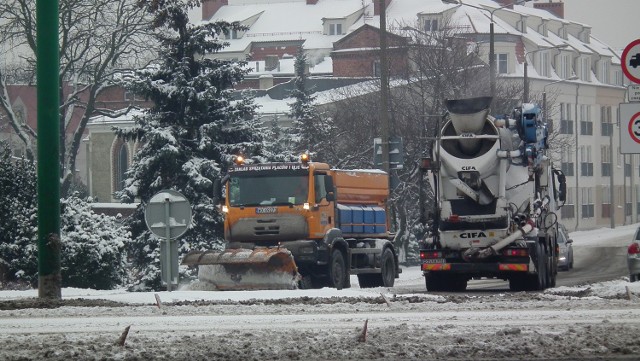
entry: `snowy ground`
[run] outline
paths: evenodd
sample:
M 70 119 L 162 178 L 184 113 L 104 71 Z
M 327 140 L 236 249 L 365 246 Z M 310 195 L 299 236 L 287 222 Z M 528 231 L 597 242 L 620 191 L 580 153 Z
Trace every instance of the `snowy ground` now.
M 63 289 L 63 301 L 53 305 L 36 298 L 37 291 L 0 291 L 0 360 L 151 360 L 399 360 L 404 359 L 471 360 L 554 360 L 558 359 L 587 360 L 640 359 L 640 283 L 629 283 L 625 275 L 606 282 L 550 289 L 544 292 L 470 292 L 459 294 L 427 294 L 424 289 L 424 282 L 417 267 L 404 268 L 397 285 L 404 287 L 415 285 L 415 293 L 398 295 L 393 289 L 359 289 L 354 277 L 352 289 L 338 291 L 333 289 L 280 291 L 214 292 L 181 290 L 157 293 L 161 306 L 156 305 L 156 293 L 129 293 L 122 290 L 106 291 Z M 637 225 L 570 234 L 576 248 L 619 247 L 626 247 Z M 131 326 L 124 346 L 116 345 L 126 326 Z M 366 321 L 367 330 L 364 342 L 358 341 Z

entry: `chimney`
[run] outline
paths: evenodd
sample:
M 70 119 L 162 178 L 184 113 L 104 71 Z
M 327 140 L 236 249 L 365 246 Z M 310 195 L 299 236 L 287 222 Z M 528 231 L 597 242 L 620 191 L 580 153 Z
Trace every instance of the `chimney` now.
M 537 9 L 546 10 L 557 17 L 560 18 L 564 19 L 564 3 L 562 2 L 552 2 L 550 1 L 546 3 L 534 3 L 534 8 Z
M 266 55 L 265 58 L 265 70 L 268 71 L 272 71 L 277 69 L 279 65 L 279 59 L 277 55 Z
M 306 4 L 309 5 L 314 5 L 319 1 L 317 0 L 306 0 Z
M 259 89 L 263 90 L 264 89 L 268 89 L 274 86 L 274 79 L 273 75 L 269 74 L 265 74 L 267 75 L 263 75 L 259 76 Z
M 513 5 L 514 1 L 512 0 L 494 0 L 501 6 L 505 6 L 505 9 L 509 9 L 513 10 Z
M 380 15 L 380 0 L 373 0 L 374 8 L 374 16 L 379 15 Z M 386 10 L 387 9 L 389 4 L 390 4 L 391 0 L 384 0 L 384 5 Z
M 228 5 L 228 0 L 203 0 L 202 5 L 202 20 L 208 20 L 223 6 Z

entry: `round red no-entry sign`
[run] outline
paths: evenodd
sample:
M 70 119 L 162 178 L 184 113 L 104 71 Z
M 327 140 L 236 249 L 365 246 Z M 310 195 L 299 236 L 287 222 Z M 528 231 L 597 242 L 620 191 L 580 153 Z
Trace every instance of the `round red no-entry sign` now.
M 633 114 L 628 124 L 628 132 L 632 140 L 637 143 L 640 144 L 640 112 Z
M 636 83 L 640 83 L 640 39 L 638 39 L 633 41 L 628 45 L 625 48 L 622 54 L 621 61 L 622 69 L 627 78 Z

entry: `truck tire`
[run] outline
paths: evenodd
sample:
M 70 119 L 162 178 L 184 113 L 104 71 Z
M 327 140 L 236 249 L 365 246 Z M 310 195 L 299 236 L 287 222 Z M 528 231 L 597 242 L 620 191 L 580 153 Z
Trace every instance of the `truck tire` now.
M 381 258 L 381 274 L 379 275 L 380 281 L 381 286 L 386 287 L 393 287 L 395 282 L 396 270 L 395 258 L 393 252 L 387 247 L 383 252 Z
M 434 292 L 445 291 L 446 289 L 445 285 L 446 281 L 445 277 L 441 274 L 436 272 L 429 272 L 425 277 L 425 282 L 427 291 Z
M 357 275 L 360 288 L 387 287 L 393 287 L 395 281 L 396 269 L 395 258 L 392 251 L 387 247 L 383 252 L 380 258 L 380 262 L 381 274 L 361 274 Z
M 529 290 L 544 290 L 547 285 L 547 274 L 548 266 L 547 257 L 544 245 L 540 242 L 537 242 L 536 245 L 537 260 L 536 261 L 536 272 L 533 276 L 531 274 Z
M 329 268 L 329 280 L 330 286 L 340 290 L 344 288 L 346 284 L 346 277 L 347 277 L 344 257 L 341 251 L 335 248 L 332 253 Z

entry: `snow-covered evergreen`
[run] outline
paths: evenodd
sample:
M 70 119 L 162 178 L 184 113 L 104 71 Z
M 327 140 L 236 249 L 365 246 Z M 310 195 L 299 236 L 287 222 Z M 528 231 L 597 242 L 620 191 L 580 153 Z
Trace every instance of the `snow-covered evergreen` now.
M 248 158 L 261 153 L 262 143 L 261 134 L 253 115 L 255 106 L 250 99 L 233 100 L 231 88 L 245 76 L 242 62 L 206 58 L 203 54 L 211 54 L 226 46 L 220 35 L 240 27 L 238 23 L 217 22 L 194 25 L 188 23 L 188 9 L 197 2 L 176 0 L 147 2 L 147 10 L 154 15 L 157 34 L 162 45 L 160 61 L 154 66 L 138 71 L 128 84 L 134 91 L 152 101 L 154 105 L 144 116 L 136 117 L 134 128 L 114 130 L 120 138 L 141 142 L 129 171 L 124 190 L 119 195 L 124 202 L 141 201 L 141 205 L 129 223 L 134 240 L 129 250 L 133 267 L 139 272 L 134 282 L 135 289 L 160 288 L 159 241 L 146 230 L 143 217 L 143 208 L 154 194 L 163 189 L 177 190 L 186 196 L 192 206 L 193 221 L 190 228 L 180 240 L 180 254 L 196 249 L 214 249 L 223 247 L 222 216 L 213 202 L 213 180 L 224 174 L 234 154 L 242 153 Z
M 38 268 L 37 261 L 37 202 L 36 169 L 34 163 L 25 159 L 17 159 L 12 156 L 12 152 L 6 143 L 0 141 L 0 258 L 0 282 L 21 282 L 36 284 Z
M 90 203 L 78 197 L 77 194 L 61 201 L 61 237 L 62 241 L 61 256 L 61 274 L 64 287 L 73 287 L 103 289 L 111 289 L 123 285 L 127 276 L 125 244 L 130 242 L 129 233 L 115 217 L 95 214 L 91 209 Z M 0 283 L 16 283 L 36 285 L 38 280 L 37 240 L 37 183 L 35 163 L 24 159 L 17 159 L 11 156 L 11 151 L 3 142 L 0 157 L 0 232 Z
M 63 243 L 63 248 L 61 252 L 61 264 L 62 286 L 99 289 L 112 289 L 125 284 L 127 277 L 127 261 L 125 246 L 130 240 L 130 235 L 126 228 L 119 223 L 115 217 L 94 213 L 91 208 L 91 203 L 79 198 L 75 194 L 61 201 L 62 210 L 61 215 L 61 231 Z

